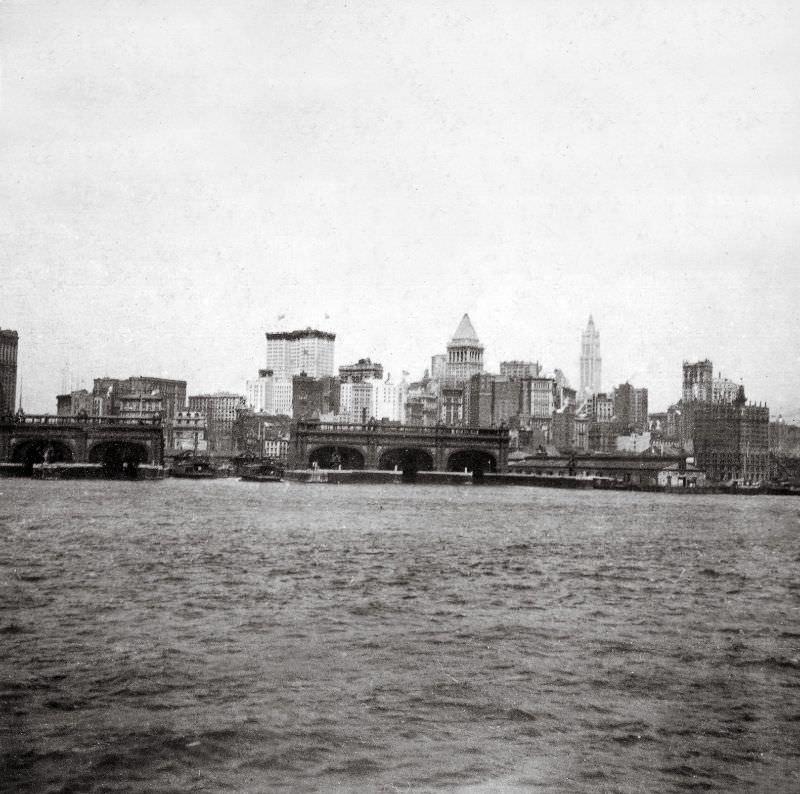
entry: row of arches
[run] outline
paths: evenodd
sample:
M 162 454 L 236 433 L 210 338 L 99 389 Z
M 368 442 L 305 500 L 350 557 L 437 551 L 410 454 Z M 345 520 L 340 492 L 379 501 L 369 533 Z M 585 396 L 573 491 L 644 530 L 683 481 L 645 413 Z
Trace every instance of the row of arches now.
M 382 470 L 400 470 L 406 479 L 413 479 L 418 472 L 433 471 L 435 467 L 433 458 L 427 450 L 416 448 L 392 448 L 383 452 L 378 461 L 378 468 Z M 364 455 L 358 448 L 339 446 L 323 446 L 315 449 L 309 454 L 308 466 L 328 469 L 364 469 L 366 463 Z M 446 470 L 456 472 L 467 470 L 479 479 L 485 472 L 497 472 L 497 462 L 495 457 L 486 451 L 465 449 L 452 453 L 447 460 Z
M 139 466 L 147 462 L 148 454 L 146 446 L 140 443 L 121 441 L 98 442 L 90 448 L 87 462 L 102 464 L 105 477 L 118 478 L 136 478 Z M 34 465 L 42 463 L 76 463 L 73 451 L 69 444 L 63 441 L 46 439 L 28 439 L 20 442 L 14 446 L 11 455 L 11 462 L 22 464 L 26 475 L 32 475 Z

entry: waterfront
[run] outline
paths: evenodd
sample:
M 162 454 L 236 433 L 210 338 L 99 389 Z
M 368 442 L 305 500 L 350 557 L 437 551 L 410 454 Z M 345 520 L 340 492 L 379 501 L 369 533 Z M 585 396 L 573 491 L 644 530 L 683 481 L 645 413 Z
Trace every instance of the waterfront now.
M 15 791 L 449 791 L 482 792 L 797 791 L 800 787 L 800 508 L 792 498 L 700 496 L 685 500 L 659 494 L 465 486 L 249 484 L 234 480 L 137 482 L 46 482 L 0 480 L 0 636 L 4 652 L 0 778 Z

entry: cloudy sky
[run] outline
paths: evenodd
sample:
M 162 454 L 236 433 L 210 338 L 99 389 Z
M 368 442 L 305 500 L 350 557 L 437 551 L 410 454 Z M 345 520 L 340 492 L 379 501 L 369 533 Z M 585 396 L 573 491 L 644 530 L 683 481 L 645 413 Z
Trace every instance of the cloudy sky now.
M 190 393 L 222 389 L 240 391 L 263 363 L 265 330 L 313 325 L 335 331 L 337 365 L 370 355 L 398 377 L 404 369 L 419 377 L 468 311 L 484 346 L 490 370 L 507 358 L 539 359 L 549 371 L 558 366 L 577 385 L 580 334 L 591 312 L 601 333 L 604 388 L 626 381 L 649 388 L 653 410 L 679 398 L 682 360 L 710 357 L 716 370 L 746 385 L 749 397 L 800 416 L 800 157 L 800 6 L 793 2 L 407 2 L 37 2 L 6 0 L 0 4 L 0 325 L 19 330 L 21 387 L 26 411 L 53 411 L 67 368 L 69 381 L 148 374 L 187 379 Z

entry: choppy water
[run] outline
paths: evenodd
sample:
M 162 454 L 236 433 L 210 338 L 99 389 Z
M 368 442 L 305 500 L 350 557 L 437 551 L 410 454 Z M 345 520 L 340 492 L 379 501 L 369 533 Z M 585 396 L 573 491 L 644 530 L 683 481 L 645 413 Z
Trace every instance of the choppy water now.
M 699 497 L 462 486 L 345 486 L 184 481 L 62 483 L 0 480 L 0 780 L 7 790 L 25 792 L 239 791 L 484 792 L 800 791 L 800 500 L 776 497 Z

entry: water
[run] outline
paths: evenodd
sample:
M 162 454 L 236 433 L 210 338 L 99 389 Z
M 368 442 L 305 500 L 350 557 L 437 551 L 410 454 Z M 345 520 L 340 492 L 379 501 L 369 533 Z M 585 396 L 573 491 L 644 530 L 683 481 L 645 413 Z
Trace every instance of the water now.
M 0 480 L 0 785 L 14 792 L 340 791 L 345 792 L 798 792 L 800 785 L 800 501 L 789 498 L 669 495 L 464 486 L 346 486 L 193 481 L 64 483 Z

